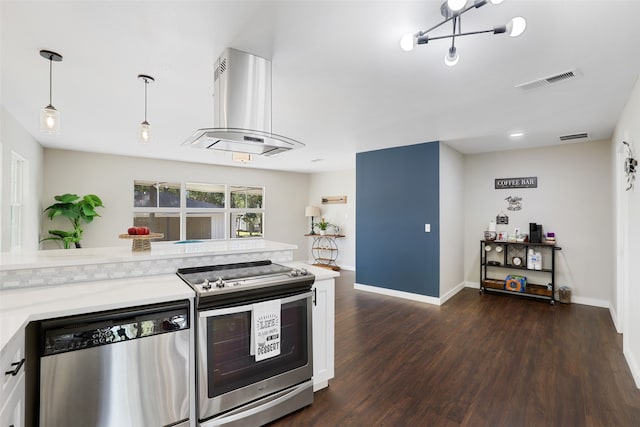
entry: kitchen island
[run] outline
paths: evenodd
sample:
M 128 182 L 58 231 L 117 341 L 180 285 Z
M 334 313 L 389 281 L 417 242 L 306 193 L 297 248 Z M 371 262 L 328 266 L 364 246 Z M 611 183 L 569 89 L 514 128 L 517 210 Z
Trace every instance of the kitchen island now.
M 319 362 L 314 370 L 314 390 L 326 387 L 329 379 L 333 378 L 334 280 L 338 273 L 291 261 L 295 245 L 259 240 L 237 242 L 190 243 L 186 244 L 154 243 L 150 252 L 136 253 L 127 248 L 109 248 L 42 251 L 27 253 L 0 253 L 0 359 L 5 370 L 13 369 L 12 363 L 19 363 L 24 357 L 24 328 L 31 321 L 172 301 L 189 299 L 193 307 L 194 292 L 174 273 L 181 267 L 253 261 L 266 259 L 295 268 L 306 268 L 316 276 L 317 305 L 314 309 L 314 358 Z M 16 426 L 23 425 L 21 412 L 24 407 L 24 369 L 16 375 L 6 375 L 2 381 L 0 419 Z M 191 388 L 195 382 L 193 366 L 191 368 Z M 195 421 L 195 408 L 190 418 Z

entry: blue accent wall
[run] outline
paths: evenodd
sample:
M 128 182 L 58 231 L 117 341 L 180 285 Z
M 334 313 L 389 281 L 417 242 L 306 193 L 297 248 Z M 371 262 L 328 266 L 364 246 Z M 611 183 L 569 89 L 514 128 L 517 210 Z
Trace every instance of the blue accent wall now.
M 439 297 L 439 234 L 439 142 L 427 143 L 360 153 L 356 157 L 356 283 L 435 297 Z M 424 233 L 425 224 L 431 224 L 431 233 Z

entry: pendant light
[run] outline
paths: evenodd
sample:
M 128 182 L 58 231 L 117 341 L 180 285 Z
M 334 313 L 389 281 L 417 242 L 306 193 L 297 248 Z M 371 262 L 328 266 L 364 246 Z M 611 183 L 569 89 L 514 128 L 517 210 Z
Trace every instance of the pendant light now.
M 40 50 L 40 56 L 50 61 L 49 74 L 49 84 L 50 88 L 49 93 L 49 104 L 41 110 L 40 117 L 40 130 L 43 132 L 53 134 L 59 133 L 60 129 L 60 113 L 52 104 L 52 61 L 61 62 L 63 58 L 61 55 L 55 52 L 47 50 Z
M 151 127 L 147 120 L 147 87 L 149 82 L 153 82 L 156 80 L 152 77 L 147 75 L 139 74 L 138 78 L 144 81 L 145 87 L 144 117 L 144 121 L 141 123 L 140 127 L 139 136 L 141 141 L 145 143 L 149 142 L 151 139 Z

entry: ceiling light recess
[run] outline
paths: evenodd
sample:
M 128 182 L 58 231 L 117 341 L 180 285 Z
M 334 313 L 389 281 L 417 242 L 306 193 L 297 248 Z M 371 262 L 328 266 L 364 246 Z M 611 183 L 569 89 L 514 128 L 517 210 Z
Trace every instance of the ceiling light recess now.
M 447 66 L 453 66 L 459 62 L 459 56 L 455 44 L 456 37 L 486 33 L 501 34 L 505 33 L 512 37 L 516 37 L 522 34 L 526 28 L 526 20 L 522 17 L 516 17 L 511 19 L 506 25 L 496 26 L 491 29 L 467 32 L 462 32 L 461 25 L 461 16 L 465 13 L 473 9 L 478 9 L 486 4 L 488 0 L 447 0 L 441 5 L 440 9 L 444 20 L 430 28 L 426 30 L 406 34 L 401 38 L 400 43 L 401 48 L 405 51 L 410 51 L 414 49 L 417 44 L 426 44 L 430 41 L 451 38 L 451 46 L 444 59 Z M 428 33 L 451 21 L 452 23 L 452 33 L 439 36 L 429 36 Z M 493 5 L 501 4 L 503 0 L 490 0 Z
M 43 132 L 52 134 L 59 133 L 60 129 L 60 112 L 52 105 L 52 62 L 61 62 L 63 58 L 61 55 L 55 52 L 47 50 L 40 50 L 40 56 L 41 56 L 49 61 L 49 104 L 41 110 L 40 117 L 40 130 Z

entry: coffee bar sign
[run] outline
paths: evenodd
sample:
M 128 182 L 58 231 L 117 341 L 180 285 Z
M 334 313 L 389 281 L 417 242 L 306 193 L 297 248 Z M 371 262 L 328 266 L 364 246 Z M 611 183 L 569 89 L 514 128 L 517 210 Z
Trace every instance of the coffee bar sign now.
M 518 177 L 514 178 L 499 178 L 495 179 L 495 189 L 503 189 L 526 188 L 537 188 L 537 177 Z

